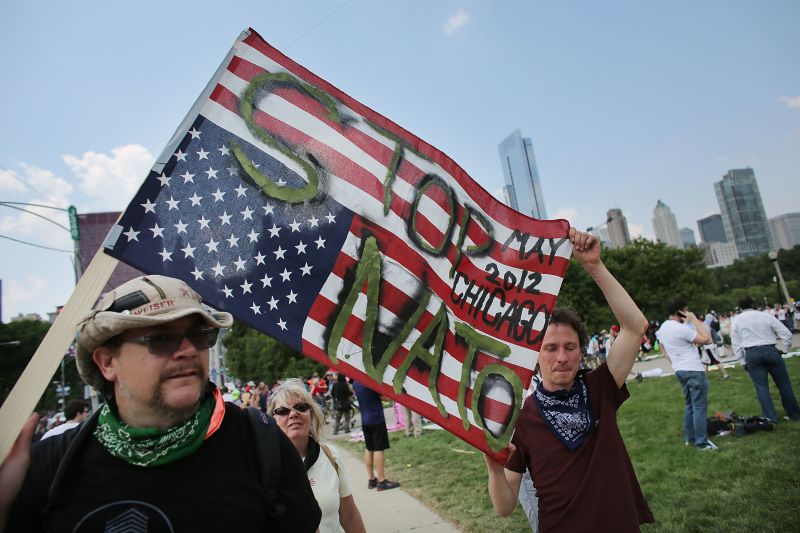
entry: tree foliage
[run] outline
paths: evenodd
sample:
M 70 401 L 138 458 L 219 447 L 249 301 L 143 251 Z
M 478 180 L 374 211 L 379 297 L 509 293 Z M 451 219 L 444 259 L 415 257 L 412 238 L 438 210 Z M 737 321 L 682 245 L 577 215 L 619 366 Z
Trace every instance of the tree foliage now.
M 307 376 L 315 371 L 323 373 L 326 367 L 309 358 L 305 357 L 284 344 L 241 323 L 235 322 L 229 334 L 225 336 L 223 343 L 226 349 L 225 358 L 225 365 L 230 375 L 244 382 L 251 380 L 270 383 L 283 378 Z
M 36 320 L 19 320 L 4 324 L 0 324 L 0 357 L 2 361 L 0 368 L 0 398 L 4 401 L 21 375 L 52 324 Z M 66 399 L 77 398 L 83 398 L 83 383 L 78 374 L 74 361 L 74 357 L 69 356 L 64 359 L 64 370 L 65 382 L 70 388 L 70 392 Z M 59 411 L 55 385 L 50 385 L 45 389 L 37 406 L 37 411 Z M 50 381 L 61 381 L 61 369 L 58 368 Z M 19 341 L 19 345 L 4 343 L 10 343 Z
M 734 310 L 742 296 L 751 294 L 757 301 L 773 304 L 778 302 L 780 297 L 777 285 L 773 280 L 775 273 L 772 263 L 766 255 L 739 260 L 729 267 L 709 269 L 704 265 L 702 249 L 678 249 L 640 238 L 624 248 L 603 250 L 603 260 L 609 270 L 623 284 L 649 320 L 663 320 L 666 316 L 665 309 L 669 301 L 677 297 L 685 297 L 691 309 L 698 313 L 704 313 L 712 309 L 721 312 Z M 615 321 L 599 289 L 575 260 L 571 260 L 560 294 L 559 303 L 579 311 L 591 330 L 608 329 Z M 791 295 L 800 296 L 800 245 L 791 250 L 781 250 L 778 260 Z

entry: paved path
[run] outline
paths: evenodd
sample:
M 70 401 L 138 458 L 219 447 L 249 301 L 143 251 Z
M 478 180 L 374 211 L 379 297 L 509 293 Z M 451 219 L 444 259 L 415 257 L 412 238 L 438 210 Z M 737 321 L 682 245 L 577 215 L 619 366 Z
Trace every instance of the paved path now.
M 672 375 L 674 372 L 669 362 L 664 357 L 659 355 L 655 358 L 642 361 L 635 362 L 632 370 L 633 374 L 657 368 L 662 369 L 662 377 Z M 737 362 L 736 358 L 732 353 L 730 347 L 726 347 L 726 354 L 719 360 L 728 367 L 736 366 Z M 800 334 L 793 334 L 793 349 L 796 353 L 800 345 Z M 712 367 L 712 371 L 716 371 L 716 367 Z M 634 379 L 633 375 L 628 379 Z
M 340 445 L 338 449 L 353 490 L 353 495 L 365 524 L 367 532 L 372 533 L 418 532 L 427 533 L 459 533 L 459 530 L 400 488 L 380 492 L 367 488 L 368 478 L 360 453 L 356 456 Z M 338 441 L 349 437 L 341 433 L 335 438 L 332 434 L 332 424 L 325 426 L 325 437 L 335 445 Z M 392 409 L 386 411 L 387 420 L 393 420 Z M 391 450 L 387 454 L 387 462 L 391 463 Z

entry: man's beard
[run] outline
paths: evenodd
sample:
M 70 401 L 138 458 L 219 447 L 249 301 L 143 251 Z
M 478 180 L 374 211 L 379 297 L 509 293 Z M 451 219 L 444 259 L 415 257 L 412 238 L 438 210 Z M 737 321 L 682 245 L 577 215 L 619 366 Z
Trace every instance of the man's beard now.
M 198 409 L 205 389 L 205 384 L 208 380 L 208 376 L 201 364 L 197 363 L 185 364 L 171 370 L 160 377 L 159 381 L 155 384 L 147 402 L 148 406 L 158 415 L 166 420 L 171 420 L 177 422 L 183 421 L 194 415 Z M 201 386 L 196 400 L 190 406 L 177 408 L 168 404 L 165 399 L 162 390 L 162 386 L 165 381 L 171 377 L 187 371 L 192 370 L 196 371 L 196 377 L 201 380 Z M 128 397 L 131 395 L 121 382 L 120 394 Z

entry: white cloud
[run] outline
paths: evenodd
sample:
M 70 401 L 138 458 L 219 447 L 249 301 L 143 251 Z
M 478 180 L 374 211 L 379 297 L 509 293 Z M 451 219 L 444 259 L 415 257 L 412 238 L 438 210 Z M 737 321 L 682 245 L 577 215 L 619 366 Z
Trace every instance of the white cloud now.
M 565 219 L 570 222 L 570 226 L 577 226 L 577 222 L 579 219 L 579 214 L 577 209 L 573 207 L 568 207 L 564 208 L 560 208 L 550 215 L 550 219 Z
M 35 275 L 29 275 L 25 277 L 23 282 L 13 278 L 5 289 L 5 297 L 10 307 L 17 307 L 21 304 L 28 303 L 45 295 L 46 285 L 45 280 Z
M 62 178 L 49 171 L 21 162 L 20 166 L 22 173 L 17 173 L 11 170 L 0 170 L 0 190 L 14 192 L 35 192 L 47 198 L 47 202 L 33 202 L 40 203 L 57 204 L 61 201 L 66 206 L 68 196 L 72 193 L 73 189 L 72 185 Z M 26 187 L 23 183 L 27 183 L 31 187 Z
M 790 108 L 796 109 L 800 109 L 800 95 L 795 96 L 780 96 L 778 100 L 782 102 Z
M 104 153 L 86 152 L 79 158 L 72 155 L 64 155 L 63 160 L 80 180 L 80 189 L 88 196 L 96 200 L 96 204 L 90 207 L 102 210 L 122 210 L 144 180 L 148 171 L 153 164 L 154 158 L 147 149 L 140 145 L 131 144 L 113 148 L 110 156 Z
M 469 22 L 470 16 L 467 12 L 462 9 L 460 9 L 456 14 L 448 18 L 446 22 L 443 27 L 444 33 L 448 36 L 454 35 L 457 30 L 462 27 Z
M 5 169 L 0 169 L 0 191 L 7 192 L 24 192 L 28 189 L 15 177 L 15 173 L 13 171 Z
M 63 211 L 30 205 L 19 205 L 19 209 L 5 208 L 0 219 L 0 233 L 47 246 L 66 248 L 70 245 L 69 233 L 55 226 L 50 220 L 67 227 L 68 222 L 66 213 Z M 48 170 L 23 163 L 19 165 L 21 171 L 14 176 L 14 171 L 4 171 L 0 176 L 0 190 L 34 194 L 38 196 L 29 196 L 20 200 L 33 204 L 39 204 L 64 209 L 70 204 L 69 198 L 74 187 L 67 181 Z M 27 188 L 23 183 L 29 184 Z

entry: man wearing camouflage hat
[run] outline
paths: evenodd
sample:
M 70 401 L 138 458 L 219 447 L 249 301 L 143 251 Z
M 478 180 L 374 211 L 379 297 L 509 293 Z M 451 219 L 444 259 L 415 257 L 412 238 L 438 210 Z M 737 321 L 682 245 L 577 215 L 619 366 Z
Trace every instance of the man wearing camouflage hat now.
M 315 531 L 321 516 L 296 449 L 270 418 L 257 418 L 255 414 L 224 403 L 218 389 L 208 381 L 209 348 L 215 344 L 219 328 L 232 326 L 231 314 L 211 312 L 202 307 L 200 296 L 181 280 L 155 275 L 133 279 L 104 296 L 78 326 L 77 364 L 80 376 L 108 399 L 101 409 L 83 424 L 30 448 L 30 466 L 25 474 L 31 423 L 27 424 L 17 444 L 0 469 L 0 520 L 7 513 L 8 531 L 68 530 L 77 532 L 135 527 L 137 531 L 185 531 L 243 529 L 262 531 Z

